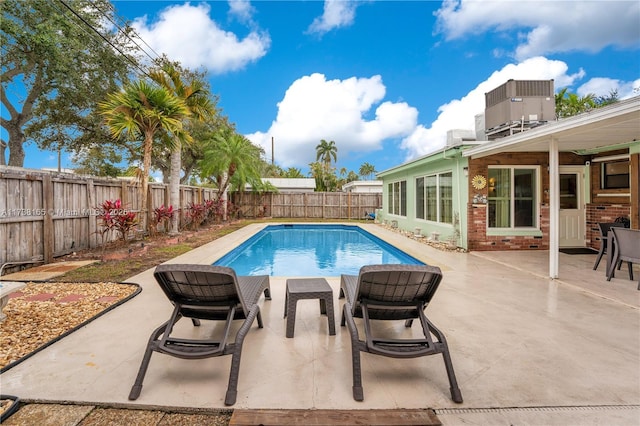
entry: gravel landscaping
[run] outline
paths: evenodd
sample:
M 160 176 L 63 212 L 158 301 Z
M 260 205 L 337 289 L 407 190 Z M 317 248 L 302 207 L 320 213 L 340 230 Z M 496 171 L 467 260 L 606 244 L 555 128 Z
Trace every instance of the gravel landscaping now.
M 135 293 L 139 287 L 131 284 L 105 283 L 31 283 L 18 292 L 14 293 L 3 310 L 7 317 L 0 325 L 0 373 L 22 359 L 38 350 Z

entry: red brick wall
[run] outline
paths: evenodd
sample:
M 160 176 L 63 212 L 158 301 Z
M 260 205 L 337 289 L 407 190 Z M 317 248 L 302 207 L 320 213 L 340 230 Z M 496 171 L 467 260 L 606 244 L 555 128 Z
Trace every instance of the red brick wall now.
M 630 215 L 630 204 L 587 204 L 586 209 L 586 229 L 587 245 L 597 250 L 600 248 L 600 232 L 597 224 L 604 222 L 615 222 L 615 219 L 622 216 L 628 218 Z
M 469 222 L 468 231 L 468 249 L 476 251 L 507 250 L 549 250 L 549 208 L 546 204 L 541 207 L 541 211 L 540 222 L 543 236 L 495 236 L 487 235 L 486 230 L 486 223 L 487 205 L 483 204 L 468 204 L 468 218 Z

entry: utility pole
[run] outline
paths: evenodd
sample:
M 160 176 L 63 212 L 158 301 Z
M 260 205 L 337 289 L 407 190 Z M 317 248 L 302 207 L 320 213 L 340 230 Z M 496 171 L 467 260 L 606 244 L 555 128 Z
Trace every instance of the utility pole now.
M 274 139 L 273 135 L 271 139 L 272 151 L 272 165 L 274 165 Z

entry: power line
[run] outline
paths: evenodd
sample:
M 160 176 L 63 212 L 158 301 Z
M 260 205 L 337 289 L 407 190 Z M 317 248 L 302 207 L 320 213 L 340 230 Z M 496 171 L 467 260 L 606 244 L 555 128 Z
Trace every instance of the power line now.
M 121 24 L 130 28 L 132 33 L 146 45 L 156 56 L 156 58 L 153 57 L 132 38 L 121 26 L 113 20 L 110 14 L 103 10 L 98 7 L 98 3 L 96 1 L 93 5 L 100 13 L 103 16 L 113 24 L 118 30 L 122 34 L 134 44 L 141 51 L 148 57 L 153 61 L 162 56 L 159 54 L 150 46 L 142 38 L 133 28 L 129 27 L 128 23 L 124 21 L 121 17 L 116 14 L 114 6 L 110 3 L 109 5 L 111 9 L 111 13 L 117 17 Z
M 106 42 L 136 68 L 146 76 L 152 80 L 153 80 L 151 76 L 144 70 L 133 60 L 116 46 L 101 33 L 90 23 L 88 22 L 72 8 L 63 0 L 58 0 L 59 2 L 81 21 L 98 35 L 100 38 Z

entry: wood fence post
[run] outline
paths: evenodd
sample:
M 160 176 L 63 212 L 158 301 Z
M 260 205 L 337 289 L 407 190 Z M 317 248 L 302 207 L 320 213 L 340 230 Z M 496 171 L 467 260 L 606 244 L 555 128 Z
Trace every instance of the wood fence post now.
M 91 178 L 87 183 L 86 188 L 87 194 L 88 216 L 88 228 L 89 236 L 88 234 L 89 241 L 88 243 L 90 248 L 94 248 L 97 247 L 97 215 L 95 211 L 97 209 L 95 189 L 94 182 Z
M 53 210 L 54 202 L 53 186 L 50 173 L 43 176 L 42 184 L 44 208 L 45 212 L 43 224 L 43 259 L 45 263 L 49 263 L 53 262 L 54 246 L 54 225 L 53 220 L 54 208 Z

